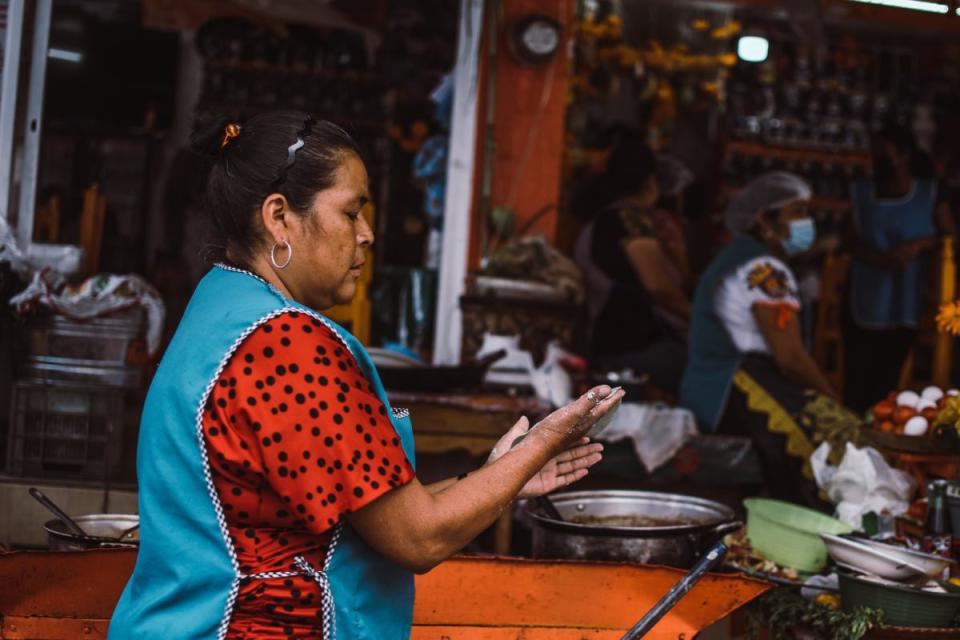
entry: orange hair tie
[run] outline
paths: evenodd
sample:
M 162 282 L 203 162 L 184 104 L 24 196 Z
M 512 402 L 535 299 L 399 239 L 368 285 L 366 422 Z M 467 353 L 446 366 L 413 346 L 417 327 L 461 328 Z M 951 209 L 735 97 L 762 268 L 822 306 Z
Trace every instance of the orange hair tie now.
M 242 127 L 237 123 L 229 123 L 225 126 L 223 138 L 221 142 L 221 148 L 225 147 L 231 140 L 239 136 Z

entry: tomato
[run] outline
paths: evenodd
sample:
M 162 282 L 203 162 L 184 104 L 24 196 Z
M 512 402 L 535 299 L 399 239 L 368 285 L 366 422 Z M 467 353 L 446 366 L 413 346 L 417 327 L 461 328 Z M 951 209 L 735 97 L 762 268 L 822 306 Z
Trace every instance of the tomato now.
M 917 415 L 916 410 L 910 407 L 904 406 L 897 406 L 893 414 L 893 422 L 897 425 L 902 427 L 909 419 Z
M 879 432 L 888 433 L 893 433 L 896 427 L 892 421 L 887 420 L 879 423 L 877 428 Z
M 934 425 L 938 416 L 940 412 L 940 408 L 930 407 L 921 411 L 921 415 L 927 420 L 930 425 Z
M 877 420 L 882 421 L 891 419 L 896 408 L 895 404 L 888 400 L 883 400 L 874 405 L 873 410 L 873 415 Z

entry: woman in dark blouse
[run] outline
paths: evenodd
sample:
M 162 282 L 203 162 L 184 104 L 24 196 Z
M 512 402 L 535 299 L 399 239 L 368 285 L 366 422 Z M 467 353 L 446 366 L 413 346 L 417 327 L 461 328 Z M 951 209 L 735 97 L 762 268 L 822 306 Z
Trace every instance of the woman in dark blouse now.
M 591 356 L 602 367 L 613 369 L 629 368 L 640 374 L 648 374 L 657 386 L 669 392 L 677 391 L 686 359 L 685 334 L 690 312 L 690 300 L 684 285 L 686 265 L 678 263 L 676 253 L 667 246 L 667 230 L 655 211 L 658 194 L 655 155 L 639 140 L 631 138 L 618 143 L 611 152 L 607 170 L 593 190 L 596 216 L 582 231 L 574 254 L 587 279 Z

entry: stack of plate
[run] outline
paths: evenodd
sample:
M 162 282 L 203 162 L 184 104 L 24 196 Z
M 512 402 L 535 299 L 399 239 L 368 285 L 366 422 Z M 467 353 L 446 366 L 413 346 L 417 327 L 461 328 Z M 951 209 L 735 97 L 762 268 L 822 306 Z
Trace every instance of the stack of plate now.
M 941 575 L 951 562 L 949 559 L 864 539 L 853 539 L 826 533 L 819 534 L 826 545 L 828 553 L 837 565 L 856 572 L 868 574 L 895 581 L 906 581 L 924 577 L 933 578 Z
M 846 570 L 839 573 L 842 605 L 845 611 L 851 611 L 860 606 L 884 610 L 884 624 L 906 627 L 925 627 L 936 628 L 949 626 L 960 608 L 960 594 L 946 592 L 933 578 L 939 578 L 953 561 L 949 559 L 866 539 L 843 537 L 825 533 L 820 533 L 829 554 L 837 565 Z

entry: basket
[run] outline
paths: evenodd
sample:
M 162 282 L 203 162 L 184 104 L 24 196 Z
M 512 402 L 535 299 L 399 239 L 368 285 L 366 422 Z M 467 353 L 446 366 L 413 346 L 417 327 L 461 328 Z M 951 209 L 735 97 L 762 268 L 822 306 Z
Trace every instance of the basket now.
M 949 626 L 960 609 L 960 595 L 949 593 L 936 593 L 894 584 L 882 584 L 875 581 L 843 572 L 839 572 L 839 583 L 843 611 L 853 611 L 857 606 L 883 610 L 884 614 L 883 624 L 907 627 L 945 628 Z
M 861 431 L 864 442 L 879 449 L 924 455 L 948 455 L 960 453 L 960 439 L 954 427 L 944 428 L 938 426 L 934 427 L 932 432 L 923 436 L 909 436 L 900 434 L 879 432 L 864 425 Z
M 7 451 L 7 473 L 18 476 L 112 480 L 117 479 L 123 466 L 123 454 L 127 417 L 124 391 L 89 385 L 47 385 L 31 382 L 19 382 L 14 385 L 11 404 L 11 417 Z

